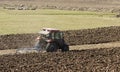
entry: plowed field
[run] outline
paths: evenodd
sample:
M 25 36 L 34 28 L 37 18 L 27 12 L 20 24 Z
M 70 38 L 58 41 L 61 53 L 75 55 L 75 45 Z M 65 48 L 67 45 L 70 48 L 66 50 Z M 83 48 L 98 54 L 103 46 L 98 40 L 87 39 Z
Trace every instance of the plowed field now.
M 70 45 L 78 45 L 89 44 L 93 44 L 106 43 L 111 42 L 120 41 L 120 28 L 119 26 L 117 27 L 105 27 L 101 28 L 89 29 L 77 30 L 73 30 L 63 31 L 63 32 L 65 36 L 65 41 Z M 10 35 L 0 35 L 0 50 L 11 49 L 24 48 L 29 47 L 27 48 L 32 47 L 33 47 L 35 43 L 35 38 L 39 35 L 37 34 L 12 34 Z
M 0 71 L 3 72 L 119 72 L 120 70 L 120 48 L 110 48 L 108 49 L 94 49 L 90 50 L 72 51 L 60 53 L 59 52 L 55 53 L 36 53 L 30 54 L 14 55 L 6 55 L 0 56 Z
M 64 33 L 66 42 L 70 45 L 71 45 L 70 48 L 71 50 L 67 52 L 62 52 L 44 53 L 37 53 L 23 54 L 5 55 L 0 55 L 0 71 L 3 72 L 119 72 L 120 70 L 120 41 L 119 43 L 120 35 L 120 27 L 108 27 L 106 28 L 87 29 L 83 30 L 76 30 L 72 31 L 72 30 L 67 31 L 63 31 Z M 14 35 L 1 35 L 0 38 L 0 49 L 2 50 L 11 49 L 16 49 L 22 47 L 31 47 L 33 46 L 35 41 L 33 40 L 39 35 L 37 34 L 18 34 Z M 10 53 L 12 53 L 8 50 L 8 54 Z M 7 51 L 2 51 L 3 53 Z M 80 46 L 75 46 L 75 45 L 79 45 Z M 119 42 L 116 42 L 117 41 Z M 111 43 L 108 43 L 109 42 Z
M 15 49 L 20 48 L 27 48 L 33 47 L 35 43 L 35 38 L 39 35 L 37 34 L 18 34 L 0 35 L 0 36 L 0 72 L 120 72 L 120 27 L 106 27 L 102 28 L 89 29 L 77 30 L 71 30 L 63 31 L 65 37 L 65 41 L 70 45 L 70 51 L 66 52 L 62 52 L 44 53 L 40 53 L 20 54 L 14 54 L 15 53 Z M 89 11 L 93 11 L 112 12 L 120 12 L 120 0 L 0 0 L 0 7 L 6 7 L 4 6 L 11 7 L 23 5 L 28 6 L 37 6 L 38 9 L 49 9 L 72 10 Z M 5 21 L 7 20 L 2 20 L 1 23 Z M 13 54 L 13 55 L 9 55 L 9 54 Z M 5 50 L 3 51 L 1 51 L 1 50 Z

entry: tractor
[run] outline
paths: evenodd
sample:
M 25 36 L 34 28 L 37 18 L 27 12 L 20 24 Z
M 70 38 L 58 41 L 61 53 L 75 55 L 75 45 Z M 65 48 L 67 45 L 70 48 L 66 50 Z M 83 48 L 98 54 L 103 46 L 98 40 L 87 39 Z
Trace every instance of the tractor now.
M 21 53 L 36 52 L 58 52 L 56 51 L 61 50 L 63 52 L 69 51 L 69 47 L 67 43 L 66 45 L 66 42 L 65 42 L 63 34 L 60 30 L 52 28 L 43 28 L 42 31 L 39 32 L 39 35 L 36 39 L 37 41 L 34 47 L 32 48 L 21 48 L 16 51 L 17 53 Z

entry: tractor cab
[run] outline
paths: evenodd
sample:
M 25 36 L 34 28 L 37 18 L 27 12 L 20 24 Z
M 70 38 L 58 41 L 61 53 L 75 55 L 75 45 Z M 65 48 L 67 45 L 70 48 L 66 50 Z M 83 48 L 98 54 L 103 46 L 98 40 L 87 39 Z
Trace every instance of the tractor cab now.
M 48 52 L 56 52 L 58 48 L 59 49 L 62 49 L 62 51 L 69 51 L 69 46 L 65 43 L 64 39 L 63 34 L 60 30 L 52 28 L 43 28 L 42 31 L 39 32 L 40 36 L 39 35 L 38 41 L 35 46 L 36 48 L 42 50 L 46 50 Z
M 63 39 L 63 34 L 64 33 L 60 32 L 60 30 L 52 28 L 43 28 L 42 31 L 39 32 L 41 38 L 43 38 L 47 40 L 48 39 L 55 40 L 59 39 Z

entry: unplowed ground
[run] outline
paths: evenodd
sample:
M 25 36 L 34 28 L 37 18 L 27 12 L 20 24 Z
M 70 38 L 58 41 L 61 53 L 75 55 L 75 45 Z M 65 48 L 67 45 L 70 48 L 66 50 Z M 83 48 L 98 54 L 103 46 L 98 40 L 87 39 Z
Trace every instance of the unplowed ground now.
M 81 45 L 69 46 L 70 48 L 70 50 L 83 50 L 90 49 L 94 49 L 107 48 L 111 48 L 120 47 L 120 42 L 111 42 L 109 43 L 105 43 L 95 44 L 91 44 Z M 0 55 L 14 55 L 15 54 L 17 49 L 9 49 L 5 50 L 0 50 Z
M 59 52 L 55 53 L 35 53 L 29 54 L 13 55 L 4 55 L 0 56 L 0 71 L 3 72 L 119 72 L 120 70 L 120 48 L 111 48 L 107 49 L 103 48 L 105 49 L 100 49 L 84 50 L 78 51 L 77 49 L 75 52 L 75 50 L 67 52 L 62 52 L 64 53 Z
M 9 5 L 7 6 L 12 5 L 12 6 L 17 5 L 22 5 L 20 4 L 31 6 L 31 5 L 35 6 L 35 5 L 39 8 L 56 9 L 60 9 L 73 10 L 78 10 L 87 11 L 85 10 L 92 11 L 102 11 L 106 12 L 104 11 L 115 12 L 119 12 L 120 10 L 120 0 L 0 0 L 0 6 Z

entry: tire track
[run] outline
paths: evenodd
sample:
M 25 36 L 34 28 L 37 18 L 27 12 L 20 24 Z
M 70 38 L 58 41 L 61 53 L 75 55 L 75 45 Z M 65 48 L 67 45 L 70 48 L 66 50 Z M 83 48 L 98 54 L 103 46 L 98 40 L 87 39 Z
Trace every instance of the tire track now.
M 113 48 L 120 47 L 120 42 L 109 42 L 111 43 L 106 43 L 96 44 L 92 44 L 80 45 L 70 46 L 70 50 L 83 50 L 90 49 L 94 49 L 107 48 Z M 0 55 L 7 55 L 5 54 L 10 55 L 14 55 L 15 54 L 17 49 L 8 49 L 6 50 L 0 50 Z

